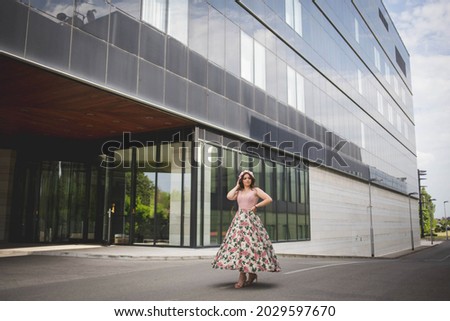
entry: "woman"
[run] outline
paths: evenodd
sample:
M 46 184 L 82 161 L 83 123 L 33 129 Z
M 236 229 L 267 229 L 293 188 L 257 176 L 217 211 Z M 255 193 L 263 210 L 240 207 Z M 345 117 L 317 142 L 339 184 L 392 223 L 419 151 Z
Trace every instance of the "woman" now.
M 237 270 L 240 272 L 238 281 L 234 286 L 236 289 L 248 286 L 257 281 L 257 272 L 267 271 L 272 272 L 280 272 L 280 267 L 268 235 L 260 219 L 256 214 L 257 210 L 267 205 L 272 202 L 272 198 L 261 189 L 254 186 L 255 178 L 252 172 L 248 170 L 245 170 L 240 173 L 236 186 L 228 192 L 227 197 L 230 200 L 237 200 L 239 208 L 231 223 L 223 242 L 217 253 L 213 263 L 213 268 Z

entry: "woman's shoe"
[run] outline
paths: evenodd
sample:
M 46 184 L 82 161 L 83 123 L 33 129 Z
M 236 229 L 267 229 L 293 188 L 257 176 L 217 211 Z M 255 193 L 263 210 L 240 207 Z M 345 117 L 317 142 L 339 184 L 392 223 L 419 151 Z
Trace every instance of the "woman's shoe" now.
M 252 285 L 252 284 L 257 282 L 257 279 L 258 277 L 256 273 L 249 273 L 249 275 L 247 281 L 245 282 L 245 286 L 249 286 Z
M 234 287 L 237 289 L 244 288 L 242 287 L 246 286 L 247 280 L 246 274 L 244 273 L 240 273 L 238 282 L 236 283 L 235 283 Z

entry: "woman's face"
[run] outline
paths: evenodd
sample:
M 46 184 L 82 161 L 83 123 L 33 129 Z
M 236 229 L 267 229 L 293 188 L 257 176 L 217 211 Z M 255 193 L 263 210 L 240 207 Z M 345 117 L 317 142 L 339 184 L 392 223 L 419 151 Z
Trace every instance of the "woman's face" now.
M 246 187 L 247 187 L 251 186 L 252 182 L 252 179 L 250 175 L 248 174 L 244 174 L 243 179 L 242 177 L 242 182 L 245 188 Z

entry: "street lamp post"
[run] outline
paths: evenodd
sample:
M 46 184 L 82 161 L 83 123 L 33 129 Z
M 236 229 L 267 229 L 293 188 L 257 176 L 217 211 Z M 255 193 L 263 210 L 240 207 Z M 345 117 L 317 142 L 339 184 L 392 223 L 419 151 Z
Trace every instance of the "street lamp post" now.
M 376 181 L 381 182 L 382 180 L 380 179 L 372 178 L 368 180 L 369 188 L 369 206 L 370 226 L 370 233 L 371 251 L 371 255 L 373 258 L 375 253 L 374 244 L 374 240 L 373 221 L 372 208 L 371 189 L 371 183 Z
M 431 245 L 433 245 L 433 234 L 432 230 L 433 218 L 433 214 L 431 210 L 430 211 L 430 233 Z M 436 201 L 436 199 L 434 198 L 429 200 L 431 201 L 430 202 Z
M 413 192 L 408 194 L 409 200 L 409 206 L 410 222 L 410 226 L 411 244 L 412 249 L 414 252 L 414 243 L 413 232 L 412 221 L 411 204 L 411 197 L 412 195 L 416 195 L 419 193 L 415 192 Z
M 444 201 L 443 203 L 444 207 L 445 223 L 446 239 L 448 242 L 448 225 L 446 211 L 446 206 L 445 206 L 448 201 Z
M 421 234 L 421 238 L 423 238 L 425 233 L 424 230 L 423 214 L 422 199 L 422 188 L 426 186 L 421 185 L 421 181 L 424 180 L 426 180 L 426 178 L 427 172 L 426 170 L 419 170 L 418 168 L 418 178 L 419 198 L 419 215 Z

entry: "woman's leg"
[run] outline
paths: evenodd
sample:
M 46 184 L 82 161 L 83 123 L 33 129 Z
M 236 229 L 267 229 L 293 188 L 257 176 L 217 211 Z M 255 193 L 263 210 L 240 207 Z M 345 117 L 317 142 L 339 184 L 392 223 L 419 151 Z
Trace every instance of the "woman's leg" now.
M 257 274 L 255 273 L 249 273 L 248 280 L 246 282 L 245 286 L 249 286 L 253 283 L 256 283 L 257 281 Z
M 237 289 L 244 287 L 247 281 L 247 278 L 246 273 L 242 272 L 240 272 L 238 282 L 233 286 Z

